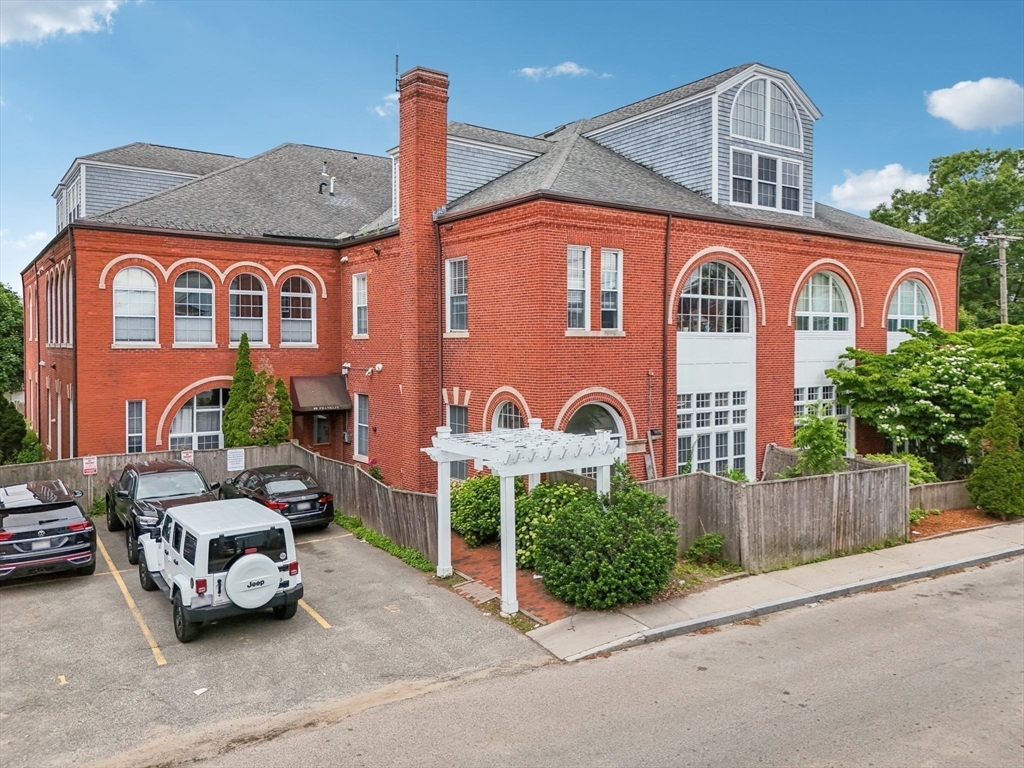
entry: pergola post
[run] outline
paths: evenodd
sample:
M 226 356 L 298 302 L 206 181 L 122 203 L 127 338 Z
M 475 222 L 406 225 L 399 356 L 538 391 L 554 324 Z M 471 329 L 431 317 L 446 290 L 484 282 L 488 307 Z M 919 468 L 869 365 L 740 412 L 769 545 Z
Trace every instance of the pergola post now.
M 541 476 L 539 473 L 533 473 L 528 475 L 528 490 L 531 490 L 539 485 Z M 528 421 L 528 429 L 534 431 L 539 431 L 541 428 L 542 420 L 539 418 L 530 418 Z
M 606 494 L 610 493 L 610 487 L 611 467 L 606 465 L 597 467 L 596 490 L 598 494 Z
M 518 605 L 516 589 L 516 544 L 514 476 L 500 476 L 500 523 L 501 583 L 501 613 L 511 615 L 518 613 Z
M 437 577 L 450 577 L 453 573 L 451 558 L 451 482 L 450 461 L 437 461 L 438 484 L 437 489 Z M 437 435 L 444 438 L 449 437 L 451 432 L 450 427 L 442 426 L 437 428 Z

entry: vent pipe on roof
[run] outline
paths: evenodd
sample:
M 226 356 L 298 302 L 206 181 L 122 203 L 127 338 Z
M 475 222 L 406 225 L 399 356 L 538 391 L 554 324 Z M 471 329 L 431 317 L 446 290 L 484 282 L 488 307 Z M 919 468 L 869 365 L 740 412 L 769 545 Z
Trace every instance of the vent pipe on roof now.
M 323 161 L 323 165 L 322 169 L 321 176 L 326 177 L 328 176 L 327 169 L 327 161 Z
M 332 176 L 330 178 L 330 185 L 329 192 L 330 196 L 334 196 L 335 195 L 334 188 L 336 177 Z

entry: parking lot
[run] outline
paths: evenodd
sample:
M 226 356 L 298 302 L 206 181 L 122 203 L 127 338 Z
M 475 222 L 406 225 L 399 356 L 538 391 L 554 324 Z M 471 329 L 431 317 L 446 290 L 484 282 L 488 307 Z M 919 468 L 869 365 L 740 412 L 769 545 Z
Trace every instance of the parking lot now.
M 305 589 L 304 604 L 293 619 L 279 622 L 267 611 L 205 625 L 199 638 L 188 646 L 176 642 L 171 621 L 171 605 L 161 592 L 142 591 L 136 568 L 128 564 L 122 534 L 107 532 L 97 517 L 101 546 L 95 576 L 46 577 L 0 587 L 0 766 L 78 765 L 94 761 L 133 764 L 163 764 L 188 757 L 188 745 L 231 731 L 257 738 L 261 728 L 279 729 L 282 715 L 366 705 L 478 670 L 546 663 L 547 658 L 533 642 L 415 570 L 334 525 L 325 531 L 295 534 Z M 140 749 L 148 744 L 163 745 L 142 759 Z M 182 746 L 183 754 L 169 752 L 175 743 Z

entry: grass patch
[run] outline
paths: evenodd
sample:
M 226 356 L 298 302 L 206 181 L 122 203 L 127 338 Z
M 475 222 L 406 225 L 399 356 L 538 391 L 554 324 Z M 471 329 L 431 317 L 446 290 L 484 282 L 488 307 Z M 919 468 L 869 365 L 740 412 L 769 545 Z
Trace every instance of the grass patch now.
M 105 506 L 105 497 L 101 495 L 97 495 L 94 499 L 89 511 L 89 517 L 95 517 L 105 515 L 106 511 Z
M 528 632 L 540 626 L 521 613 L 510 616 L 501 616 L 500 605 L 500 599 L 492 599 L 478 606 L 481 610 L 497 617 L 513 628 L 524 633 Z
M 939 509 L 929 509 L 915 508 L 909 510 L 909 519 L 911 524 L 916 525 L 925 518 L 941 514 Z
M 742 572 L 742 567 L 736 564 L 718 560 L 710 562 L 698 562 L 684 559 L 677 562 L 673 568 L 673 578 L 666 590 L 655 597 L 655 602 L 676 598 L 701 589 L 710 582 L 725 575 Z
M 336 511 L 334 520 L 337 524 L 353 533 L 356 537 L 398 558 L 407 564 L 424 572 L 431 573 L 436 571 L 436 567 L 417 550 L 397 544 L 382 534 L 364 526 L 358 517 L 344 515 Z

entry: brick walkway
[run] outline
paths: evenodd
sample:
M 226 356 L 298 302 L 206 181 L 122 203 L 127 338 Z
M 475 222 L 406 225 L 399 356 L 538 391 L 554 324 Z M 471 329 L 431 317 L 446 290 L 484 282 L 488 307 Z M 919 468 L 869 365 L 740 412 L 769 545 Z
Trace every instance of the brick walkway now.
M 501 588 L 500 550 L 498 544 L 490 544 L 471 549 L 467 547 L 461 536 L 452 533 L 452 561 L 454 569 L 472 578 L 500 596 Z M 545 623 L 557 621 L 572 614 L 573 609 L 547 592 L 541 579 L 535 579 L 532 571 L 517 569 L 517 597 L 520 609 Z M 483 590 L 473 589 L 468 587 L 457 591 L 472 599 L 475 594 L 485 598 L 488 593 Z

